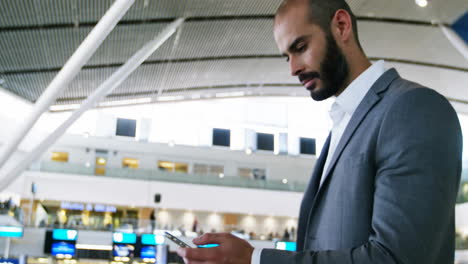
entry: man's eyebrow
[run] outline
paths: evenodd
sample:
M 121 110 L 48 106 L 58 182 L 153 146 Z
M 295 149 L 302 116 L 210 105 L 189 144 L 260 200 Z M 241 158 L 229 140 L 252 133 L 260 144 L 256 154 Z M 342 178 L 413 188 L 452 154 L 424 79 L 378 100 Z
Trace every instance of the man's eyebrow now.
M 309 35 L 304 35 L 302 36 L 301 36 L 295 39 L 289 46 L 287 50 L 291 53 L 295 51 L 295 46 L 296 46 L 301 42 L 309 38 L 311 36 Z M 281 54 L 286 57 L 289 56 L 285 53 Z

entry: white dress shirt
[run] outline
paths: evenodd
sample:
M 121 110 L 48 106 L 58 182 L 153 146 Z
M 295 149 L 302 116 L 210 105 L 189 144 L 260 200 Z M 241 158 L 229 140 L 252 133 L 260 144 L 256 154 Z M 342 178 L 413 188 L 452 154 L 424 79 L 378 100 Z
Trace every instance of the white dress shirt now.
M 326 162 L 323 171 L 320 184 L 320 186 L 325 178 L 325 173 L 327 172 L 329 164 L 333 156 L 337 146 L 353 114 L 373 84 L 382 76 L 385 71 L 385 64 L 383 60 L 380 60 L 375 63 L 360 75 L 337 97 L 331 108 L 329 113 L 333 123 L 331 131 L 331 139 Z M 251 264 L 260 264 L 261 248 L 255 248 L 251 258 Z
M 357 108 L 373 84 L 382 76 L 385 70 L 384 60 L 381 60 L 375 63 L 360 75 L 337 97 L 331 108 L 329 113 L 333 123 L 331 131 L 331 139 L 326 162 L 323 169 L 320 185 L 322 184 L 337 146 L 351 118 Z

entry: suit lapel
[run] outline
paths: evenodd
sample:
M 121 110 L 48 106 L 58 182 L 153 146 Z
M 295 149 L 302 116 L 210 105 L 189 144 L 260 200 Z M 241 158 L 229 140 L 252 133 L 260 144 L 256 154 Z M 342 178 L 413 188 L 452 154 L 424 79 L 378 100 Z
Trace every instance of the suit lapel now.
M 307 221 L 310 211 L 312 207 L 312 203 L 316 194 L 320 183 L 320 179 L 323 172 L 323 169 L 327 156 L 331 138 L 331 134 L 329 134 L 321 151 L 321 153 L 316 163 L 310 180 L 302 201 L 300 211 L 297 235 L 297 251 L 302 251 L 304 246 L 305 234 L 307 226 Z
M 356 110 L 348 124 L 340 140 L 332 157 L 326 172 L 324 175 L 324 178 L 322 184 L 319 189 L 321 189 L 325 184 L 330 175 L 330 173 L 335 165 L 345 147 L 356 130 L 359 126 L 366 115 L 369 111 L 380 99 L 375 93 L 371 92 L 371 93 L 367 94 Z
M 379 94 L 387 89 L 390 84 L 395 78 L 399 77 L 398 73 L 393 69 L 391 69 L 386 72 L 375 82 L 361 102 L 355 111 L 344 132 L 338 144 L 334 153 L 333 157 L 328 157 L 332 159 L 328 167 L 323 180 L 322 184 L 319 188 L 318 193 L 328 181 L 327 181 L 333 169 L 341 155 L 344 149 L 352 137 L 352 136 L 364 119 L 369 111 L 376 105 L 381 98 Z

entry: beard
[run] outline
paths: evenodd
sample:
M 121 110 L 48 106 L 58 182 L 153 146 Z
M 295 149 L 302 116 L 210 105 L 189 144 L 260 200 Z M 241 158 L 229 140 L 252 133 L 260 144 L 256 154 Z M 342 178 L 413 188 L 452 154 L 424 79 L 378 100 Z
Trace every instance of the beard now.
M 344 88 L 345 82 L 349 75 L 349 66 L 343 53 L 337 44 L 330 31 L 326 35 L 326 52 L 324 58 L 320 64 L 320 72 L 312 72 L 300 74 L 298 79 L 303 80 L 315 77 L 319 78 L 322 82 L 322 87 L 316 88 L 316 84 L 309 88 L 311 91 L 311 96 L 314 101 L 321 101 L 327 99 L 332 96 L 337 94 L 340 90 Z

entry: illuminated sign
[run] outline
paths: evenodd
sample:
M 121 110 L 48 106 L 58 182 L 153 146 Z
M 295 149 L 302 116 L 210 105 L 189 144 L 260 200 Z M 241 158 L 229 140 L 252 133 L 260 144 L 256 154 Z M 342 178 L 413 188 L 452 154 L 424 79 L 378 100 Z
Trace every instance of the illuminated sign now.
M 277 242 L 275 247 L 276 249 L 292 251 L 296 251 L 296 242 L 289 242 L 283 241 L 279 241 Z
M 136 234 L 132 233 L 122 233 L 118 232 L 113 234 L 113 241 L 114 243 L 131 244 L 135 244 L 136 242 Z
M 54 229 L 53 232 L 53 239 L 56 240 L 72 241 L 76 241 L 78 232 L 76 230 L 62 229 Z
M 140 258 L 150 258 L 152 259 L 156 258 L 156 247 L 154 246 L 143 246 L 141 249 L 140 254 Z
M 85 207 L 84 204 L 80 203 L 63 202 L 62 202 L 61 203 L 61 207 L 62 209 L 73 210 L 84 210 Z
M 116 257 L 125 257 L 129 258 L 134 256 L 133 255 L 135 248 L 133 245 L 123 244 L 119 244 L 117 245 L 113 245 L 113 256 Z
M 4 259 L 0 258 L 0 264 L 19 264 L 19 260 L 17 259 Z
M 0 237 L 11 237 L 13 238 L 18 237 L 22 237 L 23 233 L 23 227 L 11 226 L 0 226 Z
M 141 237 L 141 244 L 144 245 L 160 245 L 164 244 L 165 240 L 165 237 L 162 235 L 146 234 L 142 234 Z
M 75 254 L 75 246 L 73 243 L 67 242 L 56 242 L 52 244 L 51 253 L 54 256 L 60 257 L 59 256 L 66 258 L 70 258 L 74 256 Z
M 97 205 L 94 205 L 94 211 L 97 212 L 115 212 L 117 211 L 116 207 L 112 206 L 103 205 L 99 204 L 95 204 Z
M 105 205 L 99 204 L 94 204 L 96 205 L 90 204 L 77 203 L 67 202 L 61 202 L 61 209 L 72 210 L 78 210 L 83 211 L 83 210 L 99 212 L 117 212 L 117 208 L 114 206 Z

